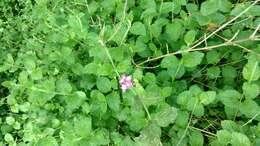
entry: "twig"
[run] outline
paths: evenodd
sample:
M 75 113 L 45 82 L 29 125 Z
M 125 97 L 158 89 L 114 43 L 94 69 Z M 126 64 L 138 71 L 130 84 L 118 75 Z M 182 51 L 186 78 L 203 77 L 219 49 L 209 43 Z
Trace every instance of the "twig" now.
M 125 3 L 123 13 L 123 17 L 122 15 L 121 20 L 118 26 L 118 28 L 117 26 L 115 31 L 110 37 L 107 41 L 107 42 L 111 41 L 121 28 L 126 16 L 126 12 L 128 0 L 126 0 Z
M 256 114 L 249 120 L 244 124 L 241 126 L 244 127 L 245 126 L 254 120 L 260 113 L 260 111 Z
M 120 76 L 119 72 L 118 72 L 116 67 L 110 54 L 107 47 L 106 46 L 102 40 L 100 38 L 99 42 L 104 48 L 109 59 L 111 64 L 112 65 L 115 72 L 118 77 L 119 79 L 120 77 Z
M 238 30 L 233 36 L 232 38 L 227 41 L 230 42 L 231 42 L 236 38 L 240 31 Z
M 245 13 L 253 6 L 260 1 L 260 0 L 257 0 L 252 4 L 239 14 L 235 17 L 230 20 L 221 26 L 213 32 L 207 36 L 202 40 L 197 43 L 193 46 L 189 48 L 187 52 L 189 52 L 195 50 L 201 50 L 201 49 L 201 48 L 199 49 L 195 49 L 196 47 L 200 45 L 208 39 L 224 28 L 230 24 L 230 23 L 234 21 L 240 17 Z M 178 54 L 183 53 L 182 51 L 179 51 L 175 52 L 163 55 L 155 58 L 149 59 L 146 60 L 146 61 L 139 63 L 137 67 L 138 67 L 150 61 L 152 61 L 160 59 L 165 57 L 174 55 Z M 211 48 L 209 47 L 204 47 L 204 49 L 202 49 L 202 50 L 207 50 L 206 48 Z M 225 43 L 224 45 L 218 45 L 221 46 L 225 46 L 229 44 Z M 255 39 L 255 37 L 250 39 L 249 40 Z M 214 46 L 213 48 L 215 48 Z
M 257 0 L 252 4 L 239 14 L 235 17 L 230 20 L 221 26 L 213 32 L 203 39 L 206 39 L 199 42 L 189 49 L 191 50 L 195 48 L 201 44 L 207 39 L 211 37 L 218 32 L 227 26 L 232 22 L 239 18 L 240 17 L 245 13 L 253 6 L 260 1 L 258 0 Z
M 177 144 L 177 146 L 179 146 L 181 143 L 187 132 L 187 131 L 189 128 L 192 118 L 194 112 L 198 102 L 197 100 L 193 107 L 193 109 L 191 113 L 189 121 L 187 125 L 183 134 Z
M 216 36 L 224 40 L 233 44 L 233 45 L 241 48 L 248 52 L 252 52 L 253 51 L 241 45 L 234 42 L 229 41 L 233 39 L 228 40 L 228 39 L 220 35 L 216 34 L 215 33 Z
M 199 48 L 194 49 L 190 50 L 191 49 L 185 50 L 181 50 L 167 54 L 162 55 L 154 58 L 149 59 L 151 58 L 149 58 L 146 60 L 138 64 L 137 63 L 137 67 L 139 67 L 144 64 L 148 62 L 157 60 L 165 57 L 172 56 L 178 54 L 179 54 L 195 51 L 210 50 L 212 49 L 221 47 L 226 46 L 234 45 L 234 43 L 240 43 L 243 42 L 251 40 L 258 40 L 258 36 L 253 37 L 255 38 L 248 38 L 235 41 L 233 41 L 233 43 L 227 42 L 220 44 L 212 46 Z
M 260 28 L 260 22 L 257 27 L 253 33 L 250 37 L 253 38 L 256 34 L 257 32 Z
M 207 133 L 208 134 L 216 137 L 218 135 L 215 134 L 202 129 L 197 128 L 192 126 L 191 126 L 188 128 L 195 130 L 200 131 L 204 133 Z

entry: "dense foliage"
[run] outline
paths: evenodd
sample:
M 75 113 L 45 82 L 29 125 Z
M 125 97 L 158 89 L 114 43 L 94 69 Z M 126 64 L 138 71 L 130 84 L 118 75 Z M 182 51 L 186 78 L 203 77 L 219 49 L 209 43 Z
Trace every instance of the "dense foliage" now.
M 199 146 L 207 145 L 216 146 L 260 146 L 260 37 L 259 31 L 260 25 L 260 0 L 253 1 L 241 0 L 89 0 L 0 0 L 0 115 L 0 145 L 21 146 L 99 146 L 103 145 L 118 146 Z M 121 91 L 119 81 L 121 75 L 127 75 L 132 77 L 134 83 L 126 87 L 126 92 Z

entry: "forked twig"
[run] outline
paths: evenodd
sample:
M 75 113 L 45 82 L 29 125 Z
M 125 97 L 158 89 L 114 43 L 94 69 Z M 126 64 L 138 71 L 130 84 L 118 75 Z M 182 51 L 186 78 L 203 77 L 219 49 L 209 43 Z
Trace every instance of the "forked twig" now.
M 260 0 L 257 0 L 255 1 L 248 7 L 243 11 L 233 18 L 221 26 L 213 32 L 207 36 L 202 40 L 196 43 L 196 44 L 189 48 L 185 52 L 188 52 L 196 50 L 206 50 L 218 47 L 230 45 L 231 44 L 226 43 L 214 46 L 207 47 L 195 49 L 197 47 L 207 40 L 208 39 L 217 33 L 224 28 L 237 19 L 247 12 L 250 8 L 259 2 Z M 148 62 L 160 59 L 165 57 L 174 55 L 178 54 L 183 53 L 183 51 L 177 51 L 175 52 L 166 54 L 150 59 L 150 58 L 138 64 L 137 63 L 137 67 L 139 67 L 144 64 Z M 254 36 L 247 40 L 258 40 L 260 39 Z M 237 33 L 236 35 L 233 36 L 236 37 Z

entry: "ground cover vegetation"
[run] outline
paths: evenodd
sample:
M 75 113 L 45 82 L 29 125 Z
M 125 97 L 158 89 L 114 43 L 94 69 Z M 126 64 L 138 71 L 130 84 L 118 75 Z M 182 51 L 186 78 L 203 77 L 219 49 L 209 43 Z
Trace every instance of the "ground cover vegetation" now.
M 260 1 L 235 0 L 62 0 L 0 0 L 0 7 L 0 145 L 21 146 L 137 146 L 201 146 L 205 145 L 216 146 L 260 146 L 260 140 L 260 42 Z

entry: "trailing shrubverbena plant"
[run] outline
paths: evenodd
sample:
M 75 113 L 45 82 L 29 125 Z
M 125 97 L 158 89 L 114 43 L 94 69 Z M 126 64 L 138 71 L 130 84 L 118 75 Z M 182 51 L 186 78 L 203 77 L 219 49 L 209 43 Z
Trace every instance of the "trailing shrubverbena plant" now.
M 201 146 L 205 145 L 218 146 L 230 145 L 235 146 L 256 146 L 260 145 L 260 46 L 260 1 L 208 0 L 202 1 L 192 0 L 41 0 L 0 0 L 0 112 L 0 145 L 21 146 L 30 145 L 41 146 L 97 146 L 104 145 L 127 146 Z

